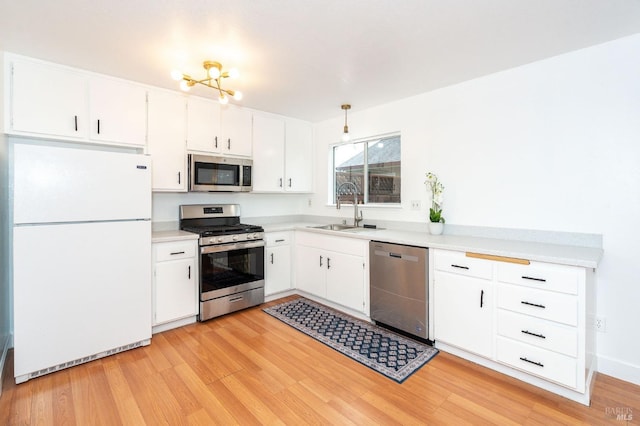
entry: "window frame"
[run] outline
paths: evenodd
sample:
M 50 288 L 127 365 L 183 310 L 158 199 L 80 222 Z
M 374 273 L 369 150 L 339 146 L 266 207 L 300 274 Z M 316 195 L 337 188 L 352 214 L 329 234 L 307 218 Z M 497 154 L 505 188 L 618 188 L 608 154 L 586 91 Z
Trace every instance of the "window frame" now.
M 363 172 L 365 187 L 361 189 L 364 195 L 364 201 L 361 205 L 369 207 L 394 208 L 401 208 L 402 204 L 402 187 L 400 191 L 398 202 L 380 203 L 369 203 L 369 170 L 368 153 L 369 143 L 378 141 L 382 139 L 390 139 L 396 137 L 400 138 L 400 147 L 402 147 L 402 141 L 401 132 L 395 132 L 384 134 L 371 136 L 333 144 L 329 145 L 328 166 L 329 175 L 328 182 L 328 187 L 330 190 L 328 194 L 328 206 L 336 206 L 336 178 L 335 149 L 342 146 L 354 145 L 360 143 L 364 143 L 363 158 Z M 403 176 L 402 165 L 402 148 L 400 148 L 400 180 Z M 341 205 L 353 205 L 353 200 L 349 201 L 341 201 Z

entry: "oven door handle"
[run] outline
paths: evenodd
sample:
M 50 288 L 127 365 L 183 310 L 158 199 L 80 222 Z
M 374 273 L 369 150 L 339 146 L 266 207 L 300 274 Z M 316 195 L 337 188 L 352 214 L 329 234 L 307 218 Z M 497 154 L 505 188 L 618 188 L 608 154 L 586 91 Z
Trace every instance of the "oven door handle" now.
M 214 253 L 235 250 L 253 248 L 264 247 L 265 245 L 264 239 L 259 241 L 243 242 L 206 246 L 202 246 L 200 249 L 200 253 L 203 254 Z

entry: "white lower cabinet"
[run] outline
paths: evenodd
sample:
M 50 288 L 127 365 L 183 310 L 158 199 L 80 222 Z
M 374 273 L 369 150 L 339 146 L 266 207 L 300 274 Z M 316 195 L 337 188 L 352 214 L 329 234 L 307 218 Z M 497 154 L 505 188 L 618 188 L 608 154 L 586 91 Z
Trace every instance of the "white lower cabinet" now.
M 433 302 L 435 329 L 435 339 L 458 347 L 482 356 L 491 357 L 493 352 L 493 281 L 473 276 L 477 269 L 485 269 L 485 265 L 464 257 L 464 253 L 448 252 L 437 250 L 436 255 L 436 267 L 434 275 L 434 289 Z M 457 269 L 464 271 L 464 275 L 459 273 Z M 449 261 L 441 265 L 442 261 Z M 475 265 L 481 266 L 476 269 Z
M 336 237 L 301 231 L 296 233 L 296 288 L 311 294 L 362 313 L 367 313 L 366 289 L 366 253 L 368 249 L 368 241 L 350 238 Z
M 292 289 L 291 272 L 291 232 L 275 232 L 265 234 L 266 245 L 265 252 L 265 296 L 267 296 Z
M 153 243 L 154 268 L 153 275 L 153 317 L 152 322 L 154 326 L 197 315 L 198 311 L 198 283 L 197 240 Z
M 595 271 L 586 268 L 538 262 L 505 258 L 477 259 L 475 254 L 435 249 L 433 253 L 433 281 L 434 331 L 436 344 L 450 345 L 460 356 L 477 355 L 493 363 L 482 363 L 541 387 L 587 405 L 590 399 L 590 386 L 595 370 L 595 331 L 587 327 L 587 316 L 595 312 Z

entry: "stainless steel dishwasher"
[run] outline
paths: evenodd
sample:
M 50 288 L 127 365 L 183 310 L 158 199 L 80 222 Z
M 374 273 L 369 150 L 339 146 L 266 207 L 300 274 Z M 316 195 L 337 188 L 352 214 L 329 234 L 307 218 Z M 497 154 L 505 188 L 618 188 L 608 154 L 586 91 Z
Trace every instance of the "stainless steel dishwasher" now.
M 377 324 L 390 326 L 394 328 L 419 337 L 428 340 L 428 248 L 417 247 L 370 241 L 370 305 L 371 317 Z

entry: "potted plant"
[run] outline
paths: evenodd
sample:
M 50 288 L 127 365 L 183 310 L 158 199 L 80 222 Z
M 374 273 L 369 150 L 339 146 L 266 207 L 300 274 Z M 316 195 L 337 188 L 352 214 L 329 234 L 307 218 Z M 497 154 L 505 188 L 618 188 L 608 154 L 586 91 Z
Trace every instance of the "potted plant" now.
M 431 172 L 426 173 L 426 179 L 425 183 L 428 189 L 431 193 L 432 204 L 430 209 L 429 220 L 430 218 L 429 229 L 430 233 L 434 235 L 440 235 L 443 231 L 445 220 L 442 214 L 443 193 L 444 185 L 439 181 L 438 176 Z

